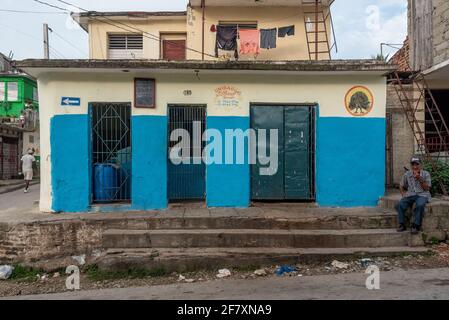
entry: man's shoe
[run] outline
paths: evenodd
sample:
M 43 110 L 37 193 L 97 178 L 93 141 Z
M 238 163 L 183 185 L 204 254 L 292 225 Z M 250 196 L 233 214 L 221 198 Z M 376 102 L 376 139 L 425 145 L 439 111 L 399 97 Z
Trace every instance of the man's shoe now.
M 26 189 L 25 188 L 24 193 L 28 193 L 28 190 Z
M 407 229 L 404 224 L 402 224 L 397 228 L 397 232 L 405 232 Z
M 412 228 L 411 233 L 412 235 L 416 235 L 419 234 L 421 228 L 419 227 L 421 226 L 413 225 Z

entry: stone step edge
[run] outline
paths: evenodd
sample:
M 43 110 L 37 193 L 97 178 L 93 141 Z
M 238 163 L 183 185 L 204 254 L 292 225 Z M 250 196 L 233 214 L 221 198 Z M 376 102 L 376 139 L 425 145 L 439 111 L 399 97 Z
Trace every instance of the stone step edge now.
M 398 234 L 395 229 L 351 229 L 337 230 L 309 229 L 302 230 L 298 229 L 285 230 L 273 229 L 169 229 L 147 230 L 110 229 L 104 231 L 103 236 L 130 235 L 142 235 L 151 234 L 155 235 L 168 234 L 189 235 L 232 234 L 246 234 L 275 235 L 334 235 L 338 236 L 351 235 L 366 235 L 389 234 Z
M 283 248 L 279 249 L 261 248 L 197 248 L 177 249 L 169 248 L 147 249 L 108 249 L 103 256 L 98 258 L 94 263 L 104 270 L 112 271 L 127 270 L 131 268 L 150 269 L 163 269 L 168 272 L 184 272 L 205 269 L 244 267 L 250 266 L 255 267 L 266 266 L 278 264 L 294 264 L 319 261 L 329 261 L 336 259 L 372 258 L 405 255 L 427 254 L 430 250 L 425 247 L 384 247 L 382 248 L 323 248 L 291 249 Z

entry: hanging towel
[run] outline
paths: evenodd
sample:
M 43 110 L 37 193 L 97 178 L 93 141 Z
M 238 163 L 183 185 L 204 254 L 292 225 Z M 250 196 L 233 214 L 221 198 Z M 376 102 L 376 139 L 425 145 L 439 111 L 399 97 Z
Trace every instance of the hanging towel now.
M 218 58 L 218 49 L 224 50 L 227 51 L 236 51 L 237 49 L 237 27 L 235 26 L 217 26 L 216 29 L 216 44 L 215 53 Z
M 260 48 L 259 44 L 260 38 L 260 34 L 259 30 L 239 30 L 240 44 L 240 54 L 254 54 L 256 55 L 260 53 Z
M 290 26 L 279 28 L 278 32 L 278 36 L 282 38 L 286 36 L 291 36 L 295 35 L 295 26 L 293 25 L 291 26 Z
M 266 49 L 271 49 L 276 48 L 277 43 L 277 30 L 278 29 L 275 28 L 271 29 L 261 29 L 260 32 L 260 38 L 261 40 L 260 47 Z

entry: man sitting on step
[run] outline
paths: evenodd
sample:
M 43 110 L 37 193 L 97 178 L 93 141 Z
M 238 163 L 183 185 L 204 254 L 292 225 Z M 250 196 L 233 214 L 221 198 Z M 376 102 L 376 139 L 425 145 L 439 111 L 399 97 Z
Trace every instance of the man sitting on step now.
M 418 234 L 421 228 L 426 206 L 431 199 L 430 189 L 431 187 L 431 178 L 430 173 L 422 169 L 421 164 L 421 160 L 418 158 L 412 158 L 411 163 L 412 169 L 406 172 L 400 184 L 400 190 L 402 198 L 396 209 L 397 209 L 399 220 L 399 224 L 398 232 L 403 232 L 407 230 L 405 223 L 405 215 L 408 209 L 412 207 L 415 203 L 414 216 L 414 222 L 412 226 L 412 234 Z

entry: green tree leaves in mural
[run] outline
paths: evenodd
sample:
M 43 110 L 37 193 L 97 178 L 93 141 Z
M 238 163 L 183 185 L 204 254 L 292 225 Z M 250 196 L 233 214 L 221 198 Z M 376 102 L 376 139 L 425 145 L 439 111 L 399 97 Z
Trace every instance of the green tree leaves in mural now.
M 352 95 L 350 102 L 349 107 L 354 113 L 356 113 L 362 114 L 367 113 L 371 105 L 371 103 L 368 97 L 364 92 L 359 91 Z

